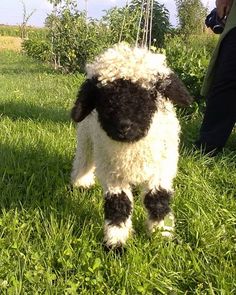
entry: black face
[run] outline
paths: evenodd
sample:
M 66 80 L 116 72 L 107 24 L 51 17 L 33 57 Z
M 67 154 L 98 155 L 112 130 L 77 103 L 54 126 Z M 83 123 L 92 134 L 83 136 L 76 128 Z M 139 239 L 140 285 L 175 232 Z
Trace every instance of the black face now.
M 134 142 L 144 137 L 148 132 L 152 119 L 154 113 L 157 109 L 156 98 L 154 91 L 148 90 L 128 80 L 118 79 L 98 89 L 98 94 L 96 98 L 95 107 L 98 113 L 98 117 L 101 125 L 109 137 L 116 141 L 129 142 Z
M 80 122 L 86 118 L 95 108 L 98 113 L 98 117 L 102 128 L 104 129 L 108 136 L 117 141 L 130 142 L 137 141 L 146 135 L 150 127 L 153 115 L 157 110 L 157 93 L 163 97 L 167 97 L 173 102 L 181 106 L 189 106 L 193 100 L 183 83 L 173 72 L 165 79 L 157 82 L 153 90 L 148 90 L 141 87 L 138 83 L 134 83 L 129 80 L 119 79 L 109 83 L 105 86 L 99 87 L 97 77 L 92 78 L 85 81 L 78 92 L 77 99 L 71 113 L 72 119 L 76 122 Z

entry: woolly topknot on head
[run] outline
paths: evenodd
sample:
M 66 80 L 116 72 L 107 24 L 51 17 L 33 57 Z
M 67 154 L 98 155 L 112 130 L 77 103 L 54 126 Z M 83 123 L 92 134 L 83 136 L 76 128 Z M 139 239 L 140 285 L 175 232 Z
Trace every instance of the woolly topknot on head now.
M 147 88 L 152 87 L 155 82 L 160 78 L 162 79 L 170 74 L 171 70 L 167 67 L 166 63 L 166 59 L 165 55 L 161 54 L 156 54 L 152 53 L 146 49 L 142 48 L 132 47 L 125 43 L 120 43 L 109 49 L 102 54 L 96 58 L 94 62 L 87 65 L 86 67 L 87 75 L 89 79 L 96 77 L 98 78 L 102 85 L 106 85 L 108 82 L 112 82 L 119 79 L 129 80 L 134 83 L 138 82 L 141 86 Z

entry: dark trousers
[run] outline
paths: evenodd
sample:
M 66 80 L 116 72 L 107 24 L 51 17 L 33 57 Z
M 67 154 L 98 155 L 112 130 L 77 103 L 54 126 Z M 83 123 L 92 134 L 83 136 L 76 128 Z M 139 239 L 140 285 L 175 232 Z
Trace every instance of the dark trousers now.
M 219 53 L 216 65 L 216 70 L 212 86 L 207 97 L 206 109 L 200 132 L 199 144 L 212 151 L 215 148 L 223 148 L 230 135 L 236 121 L 236 28 L 234 28 L 226 35 L 222 42 Z

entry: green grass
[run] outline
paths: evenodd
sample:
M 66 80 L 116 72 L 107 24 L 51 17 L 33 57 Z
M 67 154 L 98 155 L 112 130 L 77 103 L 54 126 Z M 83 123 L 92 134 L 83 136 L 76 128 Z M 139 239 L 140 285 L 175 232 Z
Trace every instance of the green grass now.
M 145 214 L 137 192 L 133 222 L 137 233 L 128 243 L 126 252 L 121 258 L 112 253 L 106 254 L 102 248 L 103 199 L 100 185 L 87 191 L 71 189 L 69 182 L 70 170 L 76 142 L 75 135 L 75 126 L 70 122 L 69 114 L 77 89 L 84 77 L 78 75 L 62 76 L 20 54 L 10 52 L 0 52 L 0 181 L 0 294 L 132 294 L 236 294 L 236 215 L 235 196 L 236 192 L 235 145 L 235 133 L 232 137 L 224 153 L 215 158 L 203 157 L 191 149 L 191 144 L 196 136 L 201 119 L 196 111 L 191 117 L 181 115 L 183 131 L 178 175 L 175 182 L 176 193 L 173 205 L 177 220 L 176 233 L 179 243 L 168 242 L 157 234 L 150 238 L 146 235 L 144 224 Z

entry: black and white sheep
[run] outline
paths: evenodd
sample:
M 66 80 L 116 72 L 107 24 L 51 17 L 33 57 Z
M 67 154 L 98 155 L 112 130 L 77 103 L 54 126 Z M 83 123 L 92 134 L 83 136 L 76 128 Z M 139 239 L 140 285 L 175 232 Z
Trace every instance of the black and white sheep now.
M 164 225 L 164 218 L 168 213 L 171 218 L 171 211 L 169 205 L 173 192 L 172 183 L 177 171 L 177 165 L 179 154 L 178 150 L 180 127 L 172 102 L 183 105 L 191 104 L 191 98 L 183 84 L 173 72 L 167 67 L 164 54 L 155 54 L 143 48 L 133 48 L 125 44 L 119 44 L 97 57 L 93 63 L 87 65 L 87 79 L 82 86 L 79 92 L 74 106 L 72 110 L 72 119 L 78 123 L 78 144 L 71 175 L 73 185 L 81 187 L 88 187 L 94 184 L 94 175 L 95 173 L 104 190 L 104 211 L 105 216 L 104 237 L 105 245 L 109 248 L 118 248 L 124 245 L 132 230 L 131 216 L 133 209 L 133 198 L 131 189 L 133 185 L 142 185 L 144 189 L 144 204 L 148 213 L 148 228 L 151 233 L 157 228 L 164 227 L 163 235 L 168 234 Z

